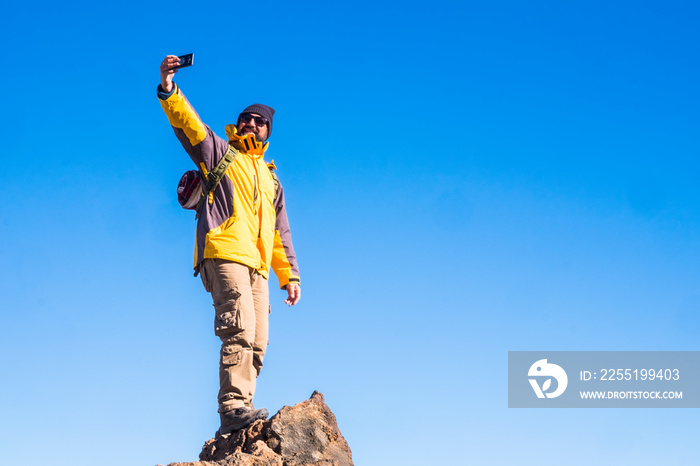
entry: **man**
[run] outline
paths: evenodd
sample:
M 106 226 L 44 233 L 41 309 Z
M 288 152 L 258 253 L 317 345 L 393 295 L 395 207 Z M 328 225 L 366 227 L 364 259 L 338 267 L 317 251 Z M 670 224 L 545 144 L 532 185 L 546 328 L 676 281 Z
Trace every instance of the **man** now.
M 169 55 L 162 62 L 160 68 L 161 82 L 157 90 L 160 102 L 179 140 L 204 177 L 216 167 L 228 151 L 235 154 L 218 186 L 203 199 L 198 218 L 194 266 L 195 276 L 199 273 L 205 288 L 212 295 L 215 311 L 215 333 L 222 341 L 220 356 L 220 387 L 218 399 L 221 422 L 219 433 L 224 434 L 243 428 L 255 420 L 268 417 L 267 410 L 253 408 L 256 379 L 260 372 L 268 341 L 268 316 L 270 308 L 267 281 L 270 267 L 274 270 L 281 288 L 286 289 L 288 296 L 285 301 L 290 306 L 300 301 L 300 279 L 286 214 L 283 190 L 272 171 L 275 165 L 265 163 L 263 157 L 272 128 L 273 108 L 260 104 L 251 105 L 240 114 L 236 125 L 227 125 L 226 130 L 228 141 L 218 137 L 201 120 L 172 79 L 180 62 L 177 56 Z

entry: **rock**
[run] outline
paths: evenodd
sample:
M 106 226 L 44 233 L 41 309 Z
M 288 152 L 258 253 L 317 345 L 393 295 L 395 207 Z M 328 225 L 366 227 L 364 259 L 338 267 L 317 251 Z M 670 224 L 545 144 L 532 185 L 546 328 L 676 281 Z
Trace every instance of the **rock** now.
M 352 465 L 351 450 L 337 427 L 336 418 L 325 403 L 322 393 L 314 392 L 309 400 L 298 404 L 293 407 L 283 407 L 271 420 L 268 445 L 284 458 L 285 466 L 308 465 L 308 464 L 346 466 Z
M 337 427 L 336 418 L 324 401 L 323 395 L 316 390 L 309 399 L 292 407 L 285 406 L 269 420 L 258 420 L 246 428 L 233 433 L 216 437 L 206 442 L 199 457 L 201 461 L 192 463 L 172 463 L 167 466 L 300 466 L 304 465 L 325 466 L 353 466 L 351 450 Z

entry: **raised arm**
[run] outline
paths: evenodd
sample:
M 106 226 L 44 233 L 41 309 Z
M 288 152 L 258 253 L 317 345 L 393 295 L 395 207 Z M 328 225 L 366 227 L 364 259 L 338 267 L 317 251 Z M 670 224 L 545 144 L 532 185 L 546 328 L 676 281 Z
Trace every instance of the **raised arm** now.
M 179 58 L 174 55 L 167 55 L 160 66 L 160 84 L 158 88 L 158 96 L 162 107 L 176 135 L 186 151 L 198 168 L 205 173 L 216 165 L 228 148 L 228 142 L 214 134 L 212 130 L 202 122 L 199 116 L 179 88 L 173 81 L 174 74 L 178 72 Z

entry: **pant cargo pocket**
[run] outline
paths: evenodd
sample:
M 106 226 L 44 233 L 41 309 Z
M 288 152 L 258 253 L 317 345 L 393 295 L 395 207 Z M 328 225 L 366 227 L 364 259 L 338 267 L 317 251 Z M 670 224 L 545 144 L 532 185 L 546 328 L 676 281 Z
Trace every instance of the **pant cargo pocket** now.
M 226 290 L 217 296 L 214 303 L 215 311 L 215 334 L 220 337 L 237 333 L 244 330 L 244 323 L 242 317 L 240 298 L 241 294 L 234 290 Z
M 242 348 L 239 346 L 235 346 L 233 347 L 222 347 L 221 352 L 221 364 L 224 366 L 229 366 L 236 365 L 240 364 L 242 357 Z

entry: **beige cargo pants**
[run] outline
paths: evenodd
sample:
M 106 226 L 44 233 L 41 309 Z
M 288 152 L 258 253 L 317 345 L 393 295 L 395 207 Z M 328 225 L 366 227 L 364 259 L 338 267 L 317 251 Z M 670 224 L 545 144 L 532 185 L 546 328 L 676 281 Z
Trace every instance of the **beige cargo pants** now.
M 269 307 L 269 293 L 267 279 L 263 278 L 257 271 L 239 263 L 218 259 L 205 259 L 200 266 L 200 275 L 205 288 L 212 295 L 215 312 L 215 333 L 222 341 L 219 372 L 220 388 L 218 396 L 219 412 L 224 413 L 243 406 L 251 407 L 256 385 L 256 379 L 260 372 L 268 342 Z

